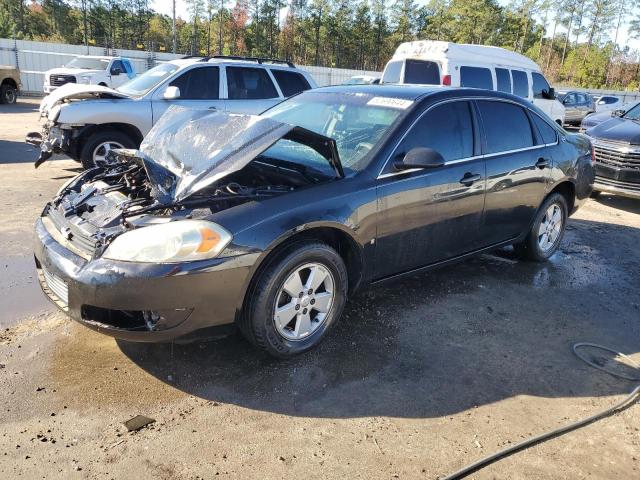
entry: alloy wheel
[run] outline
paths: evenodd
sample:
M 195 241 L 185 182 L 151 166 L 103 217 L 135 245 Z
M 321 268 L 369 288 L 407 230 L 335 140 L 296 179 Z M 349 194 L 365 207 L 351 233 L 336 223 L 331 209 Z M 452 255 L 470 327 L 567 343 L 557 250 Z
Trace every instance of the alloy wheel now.
M 307 263 L 295 269 L 287 278 L 278 291 L 273 316 L 274 324 L 278 333 L 288 340 L 296 341 L 305 339 L 314 332 L 323 324 L 329 313 L 334 301 L 335 294 L 334 287 L 335 283 L 332 273 L 323 265 L 319 263 Z
M 541 250 L 546 253 L 554 247 L 562 231 L 563 221 L 562 211 L 560 206 L 554 203 L 553 202 L 547 209 L 538 229 L 538 244 Z
M 125 148 L 120 143 L 113 141 L 109 141 L 101 143 L 95 147 L 92 157 L 95 165 L 107 163 L 106 157 L 110 150 L 114 149 Z

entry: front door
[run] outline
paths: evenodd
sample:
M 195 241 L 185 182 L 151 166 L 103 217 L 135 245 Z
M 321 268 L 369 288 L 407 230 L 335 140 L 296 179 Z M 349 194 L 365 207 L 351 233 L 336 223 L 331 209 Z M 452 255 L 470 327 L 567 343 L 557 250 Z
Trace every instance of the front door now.
M 480 228 L 484 202 L 485 182 L 485 161 L 478 156 L 477 129 L 470 103 L 466 99 L 437 105 L 428 110 L 409 130 L 378 179 L 378 224 L 376 254 L 376 277 L 381 278 L 431 264 L 475 250 Z M 441 153 L 445 160 L 445 165 L 441 167 L 411 171 L 394 170 L 393 161 L 401 157 L 414 147 L 429 147 Z
M 486 160 L 487 177 L 485 205 L 481 243 L 486 246 L 505 241 L 516 237 L 528 229 L 536 211 L 547 193 L 553 161 L 549 148 L 545 147 L 545 143 L 557 143 L 557 132 L 534 112 L 529 114 L 520 106 L 510 102 L 481 100 L 476 103 L 479 112 L 484 134 L 483 152 Z M 545 139 L 539 132 L 544 128 Z M 535 125 L 540 122 L 540 129 Z
M 206 109 L 224 111 L 225 109 L 225 101 L 220 99 L 220 69 L 216 66 L 205 65 L 199 66 L 188 70 L 170 82 L 166 86 L 174 86 L 179 88 L 180 94 L 179 98 L 168 100 L 163 98 L 164 88 L 160 88 L 154 95 L 152 104 L 154 124 L 171 105 L 177 105 L 200 110 Z

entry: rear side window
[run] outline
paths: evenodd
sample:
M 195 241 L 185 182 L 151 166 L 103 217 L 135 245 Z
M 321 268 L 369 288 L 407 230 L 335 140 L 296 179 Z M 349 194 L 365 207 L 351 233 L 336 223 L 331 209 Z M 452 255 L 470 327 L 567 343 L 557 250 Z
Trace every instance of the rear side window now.
M 447 161 L 465 158 L 473 156 L 473 127 L 469 103 L 465 101 L 457 101 L 440 105 L 427 112 L 413 127 L 405 138 L 402 145 L 402 154 L 415 147 L 429 147 L 439 152 Z
M 228 89 L 228 98 L 242 100 L 278 98 L 278 94 L 274 85 L 265 69 L 259 68 L 231 67 L 227 67 L 226 70 Z
M 438 64 L 434 62 L 417 60 L 406 60 L 405 63 L 404 83 L 413 84 L 419 84 L 440 85 L 440 76 Z
M 507 69 L 499 68 L 495 69 L 497 85 L 497 90 L 502 92 L 512 93 L 511 78 L 509 71 Z
M 382 83 L 399 83 L 400 79 L 403 62 L 401 61 L 394 61 L 388 63 L 385 69 L 383 74 Z
M 513 86 L 513 94 L 524 98 L 528 98 L 529 91 L 529 87 L 528 80 L 526 72 L 517 70 L 512 70 Z
M 544 76 L 538 73 L 534 72 L 532 74 L 532 83 L 533 97 L 537 99 L 545 99 L 543 92 L 549 92 L 550 87 Z
M 296 72 L 274 69 L 270 70 L 274 76 L 284 96 L 289 97 L 296 94 L 311 88 L 309 84 L 303 75 Z
M 533 137 L 530 123 L 527 115 L 524 109 L 517 105 L 511 103 L 496 101 L 478 101 L 477 103 L 481 116 L 484 129 L 486 144 L 486 154 L 496 153 L 530 147 L 533 146 Z M 508 130 L 505 130 L 505 126 L 508 126 Z
M 616 103 L 618 99 L 617 97 L 613 97 L 605 96 L 606 97 L 602 97 L 598 103 L 611 104 Z
M 537 114 L 531 113 L 530 117 L 531 117 L 538 133 L 541 139 L 543 144 L 552 144 L 557 142 L 557 133 L 555 129 L 539 116 Z
M 479 88 L 484 89 L 493 90 L 493 81 L 490 69 L 476 67 L 462 66 L 460 70 L 461 80 L 461 86 L 464 87 Z
M 171 82 L 170 85 L 178 87 L 180 91 L 180 100 L 210 100 L 219 98 L 219 67 L 200 67 L 194 68 L 186 72 Z

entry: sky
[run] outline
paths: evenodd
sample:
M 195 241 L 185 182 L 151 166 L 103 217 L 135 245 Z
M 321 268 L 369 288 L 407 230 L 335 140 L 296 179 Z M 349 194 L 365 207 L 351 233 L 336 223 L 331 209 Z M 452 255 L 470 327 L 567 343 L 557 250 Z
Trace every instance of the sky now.
M 151 3 L 152 7 L 161 14 L 165 14 L 171 16 L 172 10 L 172 0 L 152 0 Z M 638 39 L 632 40 L 627 38 L 626 29 L 624 25 L 620 30 L 618 42 L 621 46 L 628 44 L 633 49 L 640 49 L 640 40 Z M 182 0 L 176 0 L 176 6 L 177 16 L 186 19 L 189 17 L 185 2 Z M 498 0 L 498 4 L 505 6 L 509 4 L 511 0 Z M 288 10 L 286 8 L 281 11 L 281 19 L 283 22 Z M 225 0 L 225 5 L 234 5 L 234 0 Z M 427 3 L 427 0 L 416 0 L 419 5 Z M 559 26 L 557 32 L 563 31 Z M 614 36 L 613 30 L 609 35 Z

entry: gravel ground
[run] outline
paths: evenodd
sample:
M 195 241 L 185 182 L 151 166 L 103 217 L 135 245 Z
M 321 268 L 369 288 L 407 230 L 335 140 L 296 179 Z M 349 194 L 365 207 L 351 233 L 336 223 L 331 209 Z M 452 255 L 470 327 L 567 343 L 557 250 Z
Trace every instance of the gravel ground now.
M 21 143 L 25 133 L 37 128 L 37 102 L 24 100 L 15 106 L 0 106 L 0 204 L 4 208 L 0 221 L 0 368 L 0 478 L 305 478 L 435 478 L 502 447 L 613 405 L 633 389 L 633 383 L 615 379 L 578 361 L 571 352 L 571 344 L 583 340 L 610 345 L 640 361 L 640 202 L 608 196 L 591 201 L 572 218 L 560 252 L 545 265 L 517 262 L 507 249 L 434 272 L 363 291 L 349 303 L 342 321 L 318 350 L 289 361 L 273 361 L 237 337 L 185 345 L 130 344 L 99 335 L 69 320 L 45 301 L 37 285 L 32 264 L 31 228 L 45 201 L 77 170 L 77 163 L 59 158 L 33 170 L 34 150 Z M 497 463 L 472 476 L 479 479 L 640 478 L 640 405 Z M 156 423 L 129 433 L 122 423 L 136 415 L 152 417 Z

